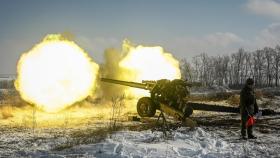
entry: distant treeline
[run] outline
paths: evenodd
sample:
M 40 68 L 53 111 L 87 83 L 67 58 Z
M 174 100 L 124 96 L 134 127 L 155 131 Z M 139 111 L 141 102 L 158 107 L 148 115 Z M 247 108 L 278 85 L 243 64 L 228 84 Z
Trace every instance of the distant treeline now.
M 0 79 L 0 89 L 14 89 L 14 80 L 8 79 L 4 80 L 6 79 Z
M 232 88 L 236 88 L 242 86 L 245 82 L 248 77 L 253 78 L 257 87 L 274 87 L 279 86 L 280 60 L 280 47 L 278 44 L 275 48 L 265 47 L 262 49 L 251 52 L 245 50 L 241 48 L 235 53 L 228 55 L 208 56 L 205 52 L 192 58 L 191 62 L 189 62 L 185 59 L 181 60 L 181 64 L 180 66 L 183 78 L 192 81 L 198 81 L 203 83 L 208 86 L 214 85 L 226 85 Z

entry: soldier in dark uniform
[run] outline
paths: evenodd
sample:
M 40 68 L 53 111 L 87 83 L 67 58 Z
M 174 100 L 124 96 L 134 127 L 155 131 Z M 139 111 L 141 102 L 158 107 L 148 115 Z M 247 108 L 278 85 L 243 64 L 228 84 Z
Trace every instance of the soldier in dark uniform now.
M 254 86 L 254 80 L 250 78 L 248 78 L 245 85 L 241 91 L 240 96 L 240 105 L 241 123 L 241 131 L 242 139 L 247 139 L 246 134 L 246 130 L 249 139 L 254 139 L 258 138 L 254 136 L 253 133 L 253 126 L 246 127 L 246 123 L 250 115 L 251 116 L 252 116 L 258 112 L 258 108 L 256 100 L 256 98 L 253 86 Z

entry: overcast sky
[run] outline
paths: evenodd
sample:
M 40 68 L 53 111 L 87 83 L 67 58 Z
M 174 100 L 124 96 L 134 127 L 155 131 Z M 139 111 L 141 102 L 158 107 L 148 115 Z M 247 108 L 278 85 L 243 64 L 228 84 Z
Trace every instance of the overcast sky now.
M 40 41 L 46 34 L 55 33 L 70 32 L 75 36 L 74 40 L 89 53 L 92 58 L 99 63 L 102 63 L 104 49 L 112 47 L 120 48 L 122 41 L 126 38 L 136 44 L 155 46 L 159 45 L 179 59 L 184 58 L 190 59 L 194 56 L 203 52 L 210 54 L 208 55 L 227 54 L 235 52 L 241 47 L 247 50 L 253 50 L 267 46 L 274 46 L 280 43 L 280 0 L 181 0 L 89 0 L 0 0 L 0 74 L 7 73 L 15 73 L 17 61 L 22 53 L 27 51 Z

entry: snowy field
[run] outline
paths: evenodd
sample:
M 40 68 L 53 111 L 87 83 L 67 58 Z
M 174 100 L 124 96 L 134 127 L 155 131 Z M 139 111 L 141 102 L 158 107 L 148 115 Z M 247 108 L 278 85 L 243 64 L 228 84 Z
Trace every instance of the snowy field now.
M 280 125 L 279 121 L 280 116 L 266 116 L 257 121 L 257 124 L 254 130 L 255 134 L 258 138 L 257 140 L 240 140 L 239 114 L 226 114 L 201 112 L 203 113 L 195 113 L 192 117 L 198 124 L 197 128 L 182 127 L 172 130 L 165 136 L 162 131 L 152 131 L 151 128 L 140 128 L 147 123 L 135 122 L 119 122 L 123 127 L 116 131 L 108 131 L 106 127 L 109 125 L 108 121 L 101 118 L 91 117 L 81 120 L 76 119 L 73 123 L 69 117 L 62 116 L 60 119 L 64 119 L 59 126 L 55 126 L 47 128 L 32 124 L 32 119 L 24 122 L 20 122 L 13 118 L 3 119 L 0 120 L 0 157 L 208 157 L 269 157 L 280 157 Z M 280 97 L 272 99 L 263 99 L 258 102 L 263 106 L 268 106 L 267 101 L 275 109 L 279 111 Z M 31 126 L 23 125 L 26 123 L 31 124 Z
M 72 149 L 65 152 L 61 155 L 74 154 L 78 153 L 82 156 L 107 157 L 185 157 L 247 157 L 280 157 L 279 149 L 280 151 L 279 140 L 279 133 L 274 136 L 267 136 L 258 132 L 256 134 L 261 138 L 256 141 L 243 141 L 237 140 L 240 133 L 231 128 L 226 130 L 225 129 L 215 128 L 210 129 L 199 127 L 192 131 L 191 131 L 186 128 L 180 128 L 172 132 L 172 136 L 168 138 L 163 138 L 162 132 L 155 132 L 153 133 L 149 130 L 140 132 L 122 131 L 113 135 L 102 142 L 95 144 L 77 146 Z
M 60 150 L 55 150 L 56 147 L 62 144 L 67 144 L 68 139 L 70 139 L 68 133 L 60 130 L 46 131 L 37 133 L 35 137 L 33 136 L 32 131 L 24 131 L 17 129 L 9 129 L 13 131 L 6 132 L 8 131 L 1 132 L 1 142 L 0 151 L 1 157 L 280 157 L 280 138 L 279 140 L 280 134 L 279 130 L 267 129 L 265 133 L 256 127 L 255 133 L 259 139 L 255 140 L 239 140 L 239 127 L 198 127 L 191 131 L 188 127 L 182 127 L 175 130 L 168 134 L 166 138 L 161 131 L 156 131 L 152 132 L 151 130 L 135 131 L 121 130 L 103 139 L 99 142 L 79 145 Z

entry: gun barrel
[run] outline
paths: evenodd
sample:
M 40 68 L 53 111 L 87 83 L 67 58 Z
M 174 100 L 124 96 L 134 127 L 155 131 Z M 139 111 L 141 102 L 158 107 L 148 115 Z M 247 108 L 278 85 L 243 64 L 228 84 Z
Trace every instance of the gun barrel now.
M 127 86 L 141 89 L 150 90 L 150 89 L 149 85 L 141 83 L 134 82 L 124 81 L 112 79 L 106 78 L 101 78 L 101 81 L 104 82 L 116 84 Z

